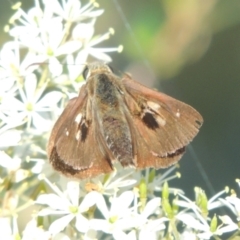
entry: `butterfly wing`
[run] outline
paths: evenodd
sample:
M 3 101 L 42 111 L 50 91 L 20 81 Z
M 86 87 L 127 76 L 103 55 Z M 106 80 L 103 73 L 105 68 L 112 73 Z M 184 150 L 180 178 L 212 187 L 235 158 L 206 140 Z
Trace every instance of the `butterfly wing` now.
M 125 96 L 125 102 L 128 108 L 127 114 L 126 115 L 132 130 L 132 136 L 134 148 L 134 155 L 137 156 L 137 167 L 140 168 L 150 167 L 161 168 L 167 167 L 173 164 L 180 159 L 184 152 L 186 145 L 194 138 L 202 124 L 203 120 L 201 115 L 194 109 L 190 106 L 184 103 L 159 92 L 150 89 L 146 87 L 126 76 L 122 81 L 126 91 Z
M 96 131 L 94 121 L 97 121 L 92 116 L 92 111 L 91 104 L 88 97 L 86 84 L 81 89 L 78 97 L 70 100 L 68 104 L 54 126 L 48 144 L 48 155 L 51 163 L 55 169 L 67 176 L 81 179 L 95 176 L 104 173 L 112 172 L 112 166 L 106 159 L 104 152 L 101 148 L 97 141 Z

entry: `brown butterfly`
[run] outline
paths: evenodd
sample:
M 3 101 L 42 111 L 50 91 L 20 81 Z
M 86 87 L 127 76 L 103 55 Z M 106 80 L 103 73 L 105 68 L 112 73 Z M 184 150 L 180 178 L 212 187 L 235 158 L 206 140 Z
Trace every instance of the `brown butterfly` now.
M 164 94 L 150 89 L 131 79 L 131 77 L 125 74 L 122 78 L 116 76 L 108 65 L 97 62 L 88 65 L 84 70 L 83 75 L 86 80 L 86 84 L 81 87 L 78 97 L 71 99 L 53 128 L 48 145 L 48 156 L 53 167 L 58 171 L 69 177 L 81 179 L 93 177 L 103 173 L 108 173 L 113 171 L 113 163 L 119 161 L 123 167 L 133 167 L 139 169 L 150 167 L 159 168 L 165 168 L 170 166 L 177 162 L 182 156 L 185 150 L 185 146 L 194 138 L 202 124 L 203 120 L 201 115 L 194 109 L 188 105 Z

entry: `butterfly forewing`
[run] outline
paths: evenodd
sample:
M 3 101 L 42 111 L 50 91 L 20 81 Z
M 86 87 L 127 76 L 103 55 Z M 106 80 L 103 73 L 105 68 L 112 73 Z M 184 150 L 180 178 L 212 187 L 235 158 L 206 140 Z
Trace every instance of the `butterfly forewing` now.
M 163 94 L 150 89 L 127 77 L 124 77 L 123 83 L 126 90 L 125 99 L 126 104 L 132 114 L 132 124 L 137 134 L 137 138 L 141 138 L 143 143 L 140 144 L 147 146 L 147 152 L 157 158 L 170 158 L 179 159 L 183 153 L 184 148 L 194 137 L 198 132 L 203 120 L 200 114 L 194 109 L 188 105 Z M 159 163 L 155 167 L 164 165 L 167 167 L 167 163 L 161 163 L 161 159 L 159 159 Z M 139 165 L 145 165 L 147 164 L 142 164 L 138 162 Z
M 95 176 L 104 173 L 112 172 L 112 168 L 108 161 L 106 161 L 106 156 L 103 151 L 100 150 L 100 146 L 97 140 L 97 135 L 98 131 L 95 129 L 97 124 L 94 124 L 94 118 L 91 118 L 91 114 L 88 116 L 87 112 L 91 113 L 91 109 L 87 109 L 89 99 L 87 96 L 86 86 L 83 86 L 78 97 L 71 100 L 66 107 L 56 123 L 52 131 L 48 146 L 48 155 L 51 163 L 55 169 L 68 176 L 81 179 Z

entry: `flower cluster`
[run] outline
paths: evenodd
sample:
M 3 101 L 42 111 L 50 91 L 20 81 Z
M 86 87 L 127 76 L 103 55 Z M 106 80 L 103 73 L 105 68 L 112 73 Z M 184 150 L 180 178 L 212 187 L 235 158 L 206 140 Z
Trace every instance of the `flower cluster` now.
M 0 51 L 0 185 L 0 239 L 21 239 L 25 240 L 38 239 L 70 240 L 79 239 L 154 239 L 208 239 L 238 230 L 237 222 L 240 218 L 240 200 L 232 190 L 231 196 L 221 197 L 227 191 L 223 191 L 208 201 L 206 194 L 199 188 L 195 188 L 196 196 L 195 201 L 189 200 L 180 189 L 169 188 L 167 183 L 172 179 L 179 177 L 179 173 L 172 174 L 176 169 L 175 165 L 162 174 L 148 169 L 142 172 L 131 169 L 124 169 L 116 164 L 115 169 L 111 174 L 102 175 L 90 180 L 72 181 L 56 174 L 48 164 L 45 147 L 52 124 L 61 112 L 66 100 L 79 90 L 82 84 L 81 74 L 86 60 L 97 59 L 104 61 L 112 61 L 107 52 L 120 52 L 123 47 L 109 48 L 98 48 L 97 45 L 106 40 L 114 33 L 113 28 L 101 35 L 95 35 L 94 30 L 96 20 L 103 12 L 95 1 L 90 1 L 84 5 L 80 0 L 50 0 L 35 0 L 35 6 L 26 13 L 21 7 L 20 2 L 13 6 L 14 13 L 5 29 L 13 39 L 4 44 Z M 227 215 L 222 216 L 214 215 L 209 211 L 223 206 L 227 207 L 236 217 L 233 222 Z M 182 231 L 177 230 L 179 225 L 185 226 Z

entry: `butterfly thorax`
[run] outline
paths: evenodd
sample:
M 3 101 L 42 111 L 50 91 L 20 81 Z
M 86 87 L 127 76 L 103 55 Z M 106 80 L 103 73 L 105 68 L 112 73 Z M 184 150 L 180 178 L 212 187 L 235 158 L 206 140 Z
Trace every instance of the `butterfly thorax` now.
M 96 107 L 97 111 L 96 115 L 99 120 L 99 124 L 100 130 L 105 140 L 108 149 L 110 153 L 110 157 L 112 161 L 117 160 L 124 166 L 134 165 L 133 162 L 133 153 L 131 135 L 128 122 L 127 121 L 124 114 L 124 107 L 120 103 L 122 96 L 121 87 L 120 83 L 116 82 L 116 79 L 111 78 L 111 76 L 106 73 L 102 73 L 94 76 L 92 80 L 95 82 L 93 84 L 94 104 Z M 117 81 L 121 81 L 118 78 Z

